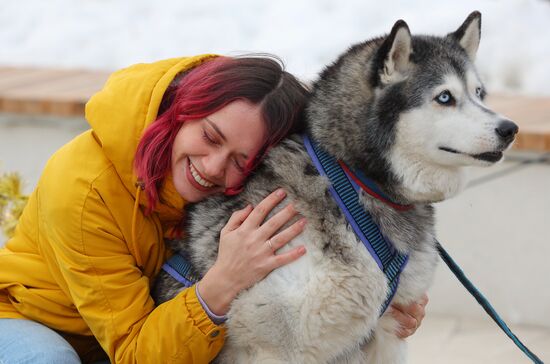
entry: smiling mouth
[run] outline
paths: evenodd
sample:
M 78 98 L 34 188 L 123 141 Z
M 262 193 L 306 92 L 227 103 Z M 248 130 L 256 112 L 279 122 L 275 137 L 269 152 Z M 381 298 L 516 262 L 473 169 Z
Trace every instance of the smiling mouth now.
M 455 154 L 457 154 L 469 156 L 475 159 L 476 159 L 489 162 L 494 163 L 498 161 L 503 158 L 503 153 L 502 151 L 498 151 L 488 152 L 477 154 L 471 154 L 463 153 L 454 149 L 445 147 L 439 147 L 440 150 L 450 153 Z
M 215 184 L 207 180 L 201 176 L 201 175 L 188 158 L 188 165 L 190 174 L 193 179 L 193 181 L 197 183 L 200 186 L 205 189 L 210 189 L 216 186 Z

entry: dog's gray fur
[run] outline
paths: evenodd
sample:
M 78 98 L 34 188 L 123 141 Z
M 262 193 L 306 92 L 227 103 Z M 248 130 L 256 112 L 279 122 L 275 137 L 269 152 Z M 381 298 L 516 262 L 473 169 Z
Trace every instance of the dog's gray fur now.
M 517 131 L 515 125 L 486 108 L 482 102 L 484 90 L 472 63 L 479 43 L 481 15 L 474 11 L 457 31 L 444 37 L 411 36 L 406 22 L 398 21 L 388 36 L 377 38 L 354 46 L 324 70 L 315 84 L 306 112 L 309 133 L 325 150 L 373 179 L 384 192 L 396 202 L 415 206 L 408 211 L 398 211 L 364 193 L 360 199 L 385 236 L 402 252 L 409 254 L 409 261 L 401 276 L 394 302 L 406 304 L 418 299 L 429 288 L 438 258 L 435 247 L 434 212 L 431 203 L 456 195 L 462 185 L 462 166 L 489 165 L 500 159 Z M 318 175 L 298 136 L 293 136 L 274 148 L 249 181 L 244 191 L 236 197 L 219 196 L 194 205 L 188 211 L 187 240 L 172 243 L 174 250 L 189 256 L 199 274 L 204 274 L 215 262 L 220 232 L 232 212 L 249 204 L 256 205 L 275 188 L 282 187 L 288 192 L 286 202 L 292 201 L 308 222 L 305 232 L 291 242 L 283 250 L 303 244 L 307 247 L 307 254 L 296 262 L 273 271 L 262 281 L 239 295 L 232 305 L 229 313 L 227 342 L 217 361 L 224 363 L 405 363 L 406 357 L 405 342 L 395 336 L 396 322 L 390 314 L 378 315 L 387 293 L 386 278 L 352 230 L 327 190 L 328 180 Z M 181 290 L 181 286 L 162 272 L 153 291 L 158 303 L 171 298 Z M 444 90 L 449 90 L 455 98 L 454 105 L 444 106 L 436 101 Z

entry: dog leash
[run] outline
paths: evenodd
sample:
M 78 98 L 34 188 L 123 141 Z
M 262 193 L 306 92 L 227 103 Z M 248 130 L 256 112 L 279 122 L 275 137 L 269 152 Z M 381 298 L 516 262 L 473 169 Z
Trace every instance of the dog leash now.
M 472 295 L 488 314 L 515 344 L 520 350 L 536 364 L 544 364 L 536 355 L 527 348 L 511 330 L 484 296 L 466 276 L 462 270 L 454 260 L 450 256 L 441 245 L 439 242 L 435 242 L 440 256 L 453 273 L 462 284 Z

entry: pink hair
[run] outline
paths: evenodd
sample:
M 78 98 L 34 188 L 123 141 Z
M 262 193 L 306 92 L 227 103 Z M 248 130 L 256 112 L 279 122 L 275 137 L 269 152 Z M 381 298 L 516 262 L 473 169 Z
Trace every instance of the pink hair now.
M 300 128 L 297 122 L 300 118 L 308 92 L 303 85 L 292 76 L 283 70 L 281 62 L 271 57 L 241 57 L 235 58 L 217 57 L 190 70 L 182 77 L 177 86 L 172 86 L 167 89 L 157 119 L 147 127 L 138 145 L 134 162 L 137 175 L 143 184 L 148 202 L 147 214 L 151 212 L 159 199 L 159 192 L 163 179 L 170 173 L 172 146 L 181 124 L 189 120 L 201 119 L 219 110 L 231 102 L 241 99 L 262 106 L 262 115 L 267 129 L 264 144 L 257 156 L 248 161 L 245 172 L 245 176 L 255 167 L 269 148 L 278 142 L 290 132 Z M 240 192 L 242 185 L 226 189 L 225 193 L 229 195 Z

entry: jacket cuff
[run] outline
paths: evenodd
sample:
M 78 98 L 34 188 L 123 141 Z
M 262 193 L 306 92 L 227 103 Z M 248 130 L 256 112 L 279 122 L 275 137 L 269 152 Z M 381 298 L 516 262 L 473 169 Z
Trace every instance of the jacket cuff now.
M 199 283 L 197 282 L 195 286 L 195 293 L 198 299 L 204 310 L 215 325 L 220 325 L 227 321 L 227 316 L 225 315 L 217 315 L 210 310 L 210 309 L 200 294 L 198 287 Z
M 217 336 L 225 331 L 225 327 L 215 324 L 213 321 L 208 315 L 206 311 L 203 307 L 197 296 L 196 286 L 193 286 L 181 292 L 186 294 L 185 304 L 190 317 L 193 320 L 194 324 L 203 334 L 213 338 Z

